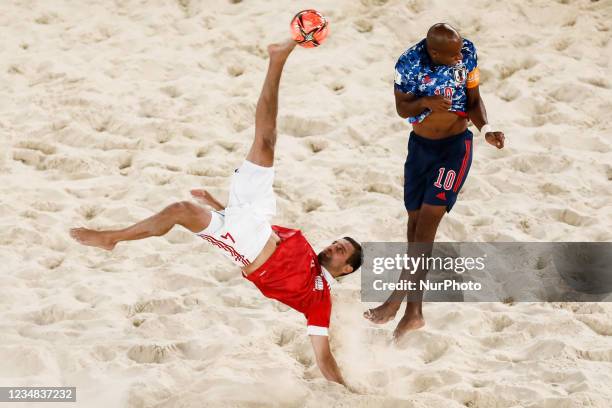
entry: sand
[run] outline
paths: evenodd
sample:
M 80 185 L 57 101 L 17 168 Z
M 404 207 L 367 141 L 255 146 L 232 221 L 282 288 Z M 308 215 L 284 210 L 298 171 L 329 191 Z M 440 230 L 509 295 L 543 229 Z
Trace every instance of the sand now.
M 331 336 L 333 351 L 353 392 L 324 380 L 315 365 L 302 315 L 262 296 L 224 257 L 179 226 L 165 237 L 119 244 L 112 253 L 78 245 L 68 235 L 69 227 L 120 228 L 148 216 L 173 202 L 190 199 L 189 189 L 203 187 L 226 200 L 230 173 L 243 160 L 253 134 L 253 115 L 266 64 L 265 44 L 287 35 L 290 17 L 300 8 L 315 7 L 331 20 L 331 37 L 319 50 L 296 50 L 288 62 L 282 82 L 277 163 L 278 224 L 301 228 L 317 250 L 346 233 L 366 241 L 404 241 L 405 219 L 402 198 L 402 172 L 409 126 L 396 115 L 392 93 L 393 65 L 403 50 L 420 39 L 433 22 L 449 21 L 478 46 L 483 95 L 491 123 L 506 133 L 508 146 L 499 152 L 477 137 L 473 167 L 454 211 L 441 222 L 438 241 L 612 241 L 612 125 L 611 1 L 360 0 L 296 2 L 251 0 L 51 1 L 5 1 L 0 16 L 0 386 L 53 385 L 77 386 L 78 407 L 329 406 L 364 407 L 608 407 L 612 396 L 612 305 L 603 303 L 425 304 L 426 327 L 394 346 L 390 341 L 394 324 L 372 326 L 360 316 L 371 305 L 360 302 L 359 273 L 335 286 Z

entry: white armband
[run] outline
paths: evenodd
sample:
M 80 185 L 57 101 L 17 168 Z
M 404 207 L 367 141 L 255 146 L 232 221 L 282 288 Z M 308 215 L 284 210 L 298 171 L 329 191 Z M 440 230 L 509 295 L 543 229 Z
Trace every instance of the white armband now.
M 484 136 L 489 132 L 493 132 L 492 128 L 490 124 L 485 124 L 480 130 L 480 134 Z

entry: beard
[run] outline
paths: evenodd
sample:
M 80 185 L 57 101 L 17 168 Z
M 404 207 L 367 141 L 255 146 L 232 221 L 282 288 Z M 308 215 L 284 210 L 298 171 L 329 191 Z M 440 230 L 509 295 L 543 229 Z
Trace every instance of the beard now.
M 329 263 L 331 261 L 331 257 L 326 254 L 322 251 L 320 252 L 319 252 L 317 256 L 319 264 L 322 266 L 326 267 Z

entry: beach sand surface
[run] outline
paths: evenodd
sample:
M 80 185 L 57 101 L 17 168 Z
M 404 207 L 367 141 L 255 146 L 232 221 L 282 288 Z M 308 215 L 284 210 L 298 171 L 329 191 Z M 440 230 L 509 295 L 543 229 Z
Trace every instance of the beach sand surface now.
M 457 204 L 439 227 L 438 241 L 612 241 L 612 150 L 610 116 L 612 109 L 612 1 L 562 0 L 497 1 L 483 0 L 349 0 L 300 2 L 249 0 L 4 1 L 0 20 L 0 386 L 77 386 L 78 407 L 247 407 L 264 406 L 303 407 L 553 408 L 608 407 L 612 397 L 612 306 L 605 303 L 426 303 L 427 325 L 395 346 L 390 340 L 395 323 L 375 327 L 360 316 L 371 304 L 361 303 L 359 272 L 335 285 L 331 346 L 351 391 L 324 380 L 316 366 L 302 315 L 266 298 L 225 259 L 197 237 L 178 226 L 165 236 L 120 244 L 111 252 L 79 245 L 68 236 L 69 227 L 121 228 L 153 214 L 173 202 L 191 199 L 189 189 L 206 188 L 225 202 L 231 173 L 244 158 L 252 140 L 255 106 L 267 64 L 266 44 L 287 37 L 290 18 L 301 8 L 315 7 L 331 20 L 331 33 L 325 45 L 315 50 L 297 49 L 289 59 L 282 81 L 276 165 L 277 225 L 301 228 L 317 251 L 344 234 L 365 241 L 404 241 L 406 215 L 403 205 L 403 169 L 410 127 L 396 115 L 393 96 L 394 63 L 404 50 L 421 39 L 430 25 L 446 20 L 477 45 L 481 75 L 481 90 L 492 125 L 506 133 L 506 148 L 499 151 L 475 136 L 474 163 Z

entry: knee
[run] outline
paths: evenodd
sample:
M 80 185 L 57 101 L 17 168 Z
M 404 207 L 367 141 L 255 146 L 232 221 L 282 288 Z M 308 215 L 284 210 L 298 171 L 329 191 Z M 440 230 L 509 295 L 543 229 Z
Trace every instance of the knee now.
M 271 150 L 274 150 L 277 138 L 277 130 L 274 128 L 267 131 L 264 135 L 263 140 L 265 147 Z
M 188 201 L 179 201 L 181 202 L 176 202 L 172 204 L 165 208 L 164 212 L 176 219 L 179 219 L 191 213 L 195 210 L 195 204 Z

